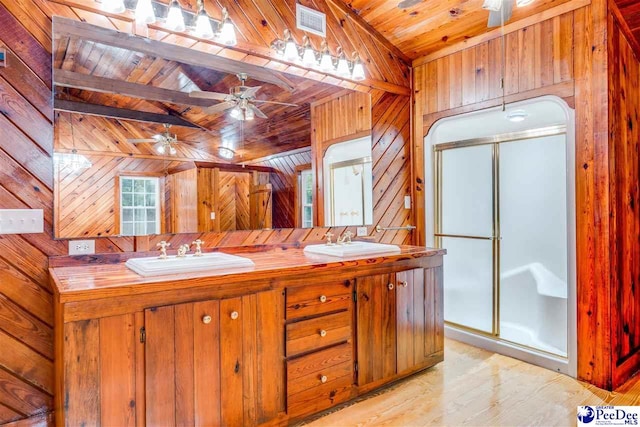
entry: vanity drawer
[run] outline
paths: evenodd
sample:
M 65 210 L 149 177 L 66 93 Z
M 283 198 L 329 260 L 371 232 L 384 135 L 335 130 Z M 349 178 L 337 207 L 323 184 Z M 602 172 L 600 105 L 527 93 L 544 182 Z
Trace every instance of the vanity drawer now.
M 286 293 L 286 318 L 290 319 L 306 317 L 341 310 L 349 309 L 351 305 L 353 288 L 352 281 L 348 280 L 343 282 L 322 284 L 287 288 Z
M 299 416 L 323 410 L 341 402 L 348 400 L 351 396 L 353 380 L 353 361 L 351 344 L 347 343 L 301 357 L 287 362 L 287 392 L 288 412 L 290 416 Z
M 293 356 L 327 346 L 350 340 L 352 335 L 352 316 L 351 311 L 347 311 L 289 324 L 286 325 L 286 349 L 287 357 Z

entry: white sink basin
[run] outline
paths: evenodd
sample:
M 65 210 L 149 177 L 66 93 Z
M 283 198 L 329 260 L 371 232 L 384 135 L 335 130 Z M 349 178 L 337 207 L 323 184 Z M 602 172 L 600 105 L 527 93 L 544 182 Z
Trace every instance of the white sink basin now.
M 325 244 L 311 245 L 305 247 L 303 252 L 307 253 L 325 255 L 339 257 L 350 257 L 362 255 L 395 254 L 402 252 L 398 246 L 394 245 L 366 242 L 351 242 L 353 243 L 340 245 L 337 244 L 329 246 Z
M 212 270 L 254 267 L 254 262 L 249 259 L 220 252 L 214 252 L 210 253 L 205 253 L 199 257 L 191 255 L 179 258 L 175 256 L 169 256 L 165 259 L 154 257 L 128 259 L 125 265 L 143 277 L 185 273 L 202 272 Z

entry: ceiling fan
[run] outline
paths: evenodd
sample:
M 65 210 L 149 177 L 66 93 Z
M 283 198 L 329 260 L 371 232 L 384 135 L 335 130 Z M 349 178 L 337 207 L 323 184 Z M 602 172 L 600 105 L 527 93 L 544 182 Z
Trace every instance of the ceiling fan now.
M 515 3 L 517 7 L 524 7 L 534 2 L 536 0 L 484 0 L 482 8 L 489 11 L 488 26 L 489 28 L 501 26 L 511 18 L 514 4 Z
M 253 120 L 256 116 L 264 119 L 269 118 L 254 104 L 274 104 L 295 107 L 299 106 L 295 104 L 274 101 L 260 100 L 256 99 L 255 96 L 262 86 L 249 87 L 245 85 L 248 75 L 245 73 L 240 73 L 236 75 L 240 81 L 240 85 L 231 88 L 228 94 L 204 91 L 192 91 L 189 97 L 223 101 L 210 107 L 205 111 L 209 114 L 214 114 L 231 109 L 231 116 L 236 119 L 242 121 L 248 121 Z
M 173 155 L 177 153 L 175 146 L 178 144 L 177 134 L 171 134 L 170 132 L 171 124 L 164 124 L 165 131 L 161 133 L 153 135 L 149 138 L 137 139 L 127 139 L 127 142 L 135 144 L 142 143 L 156 143 L 157 145 L 156 149 L 158 153 L 163 154 L 167 153 Z M 200 143 L 197 141 L 183 141 L 181 142 Z

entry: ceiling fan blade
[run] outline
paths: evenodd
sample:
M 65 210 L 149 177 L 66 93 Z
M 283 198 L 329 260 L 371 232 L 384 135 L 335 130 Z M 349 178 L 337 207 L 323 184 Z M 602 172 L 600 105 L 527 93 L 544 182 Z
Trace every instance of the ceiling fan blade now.
M 188 94 L 192 98 L 206 99 L 215 100 L 225 101 L 230 95 L 228 94 L 224 94 L 215 92 L 199 91 L 193 91 Z
M 179 140 L 176 142 L 181 143 L 194 144 L 198 144 L 202 143 L 202 141 L 188 140 Z
M 496 10 L 498 11 L 491 10 L 489 14 L 488 25 L 489 28 L 497 27 L 501 26 L 503 21 L 502 14 L 504 14 L 504 24 L 511 18 L 513 9 L 513 0 L 503 0 L 501 10 Z
M 226 110 L 232 108 L 237 104 L 234 102 L 226 101 L 228 102 L 222 102 L 214 105 L 205 109 L 204 112 L 207 114 L 215 114 Z
M 135 144 L 138 143 L 154 143 L 159 142 L 155 139 L 127 139 L 127 142 Z
M 267 120 L 268 116 L 264 114 L 261 110 L 254 105 L 249 103 L 247 106 L 249 108 L 254 112 L 256 116 Z
M 299 105 L 290 103 L 279 102 L 275 101 L 259 100 L 253 100 L 250 102 L 255 103 L 264 103 L 280 105 L 294 107 L 299 107 Z
M 240 94 L 240 98 L 245 99 L 251 98 L 254 97 L 261 88 L 261 86 L 256 86 L 252 87 L 248 87 L 245 91 Z

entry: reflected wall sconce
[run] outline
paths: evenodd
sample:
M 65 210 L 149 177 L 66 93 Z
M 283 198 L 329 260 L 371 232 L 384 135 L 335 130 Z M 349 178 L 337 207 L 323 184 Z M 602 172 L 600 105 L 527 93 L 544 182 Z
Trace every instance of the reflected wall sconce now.
M 271 44 L 271 48 L 281 57 L 285 60 L 289 62 L 299 63 L 305 67 L 310 68 L 314 68 L 327 73 L 331 73 L 343 78 L 347 78 L 356 81 L 361 81 L 366 78 L 364 66 L 357 52 L 354 52 L 349 59 L 340 46 L 334 56 L 331 52 L 325 39 L 323 40 L 319 51 L 314 50 L 311 44 L 309 37 L 305 35 L 302 40 L 302 45 L 296 43 L 289 29 L 284 29 L 283 38 L 274 40 Z
M 203 0 L 197 0 L 197 12 L 195 13 L 183 9 L 179 0 L 171 0 L 168 5 L 155 0 L 101 0 L 103 9 L 111 13 L 123 13 L 128 10 L 133 12 L 136 22 L 147 25 L 163 21 L 167 27 L 175 32 L 190 32 L 196 37 L 208 40 L 212 39 L 228 46 L 233 46 L 237 44 L 236 29 L 230 18 L 226 8 L 222 8 L 221 12 L 222 18 L 218 20 L 210 17 L 205 10 Z

